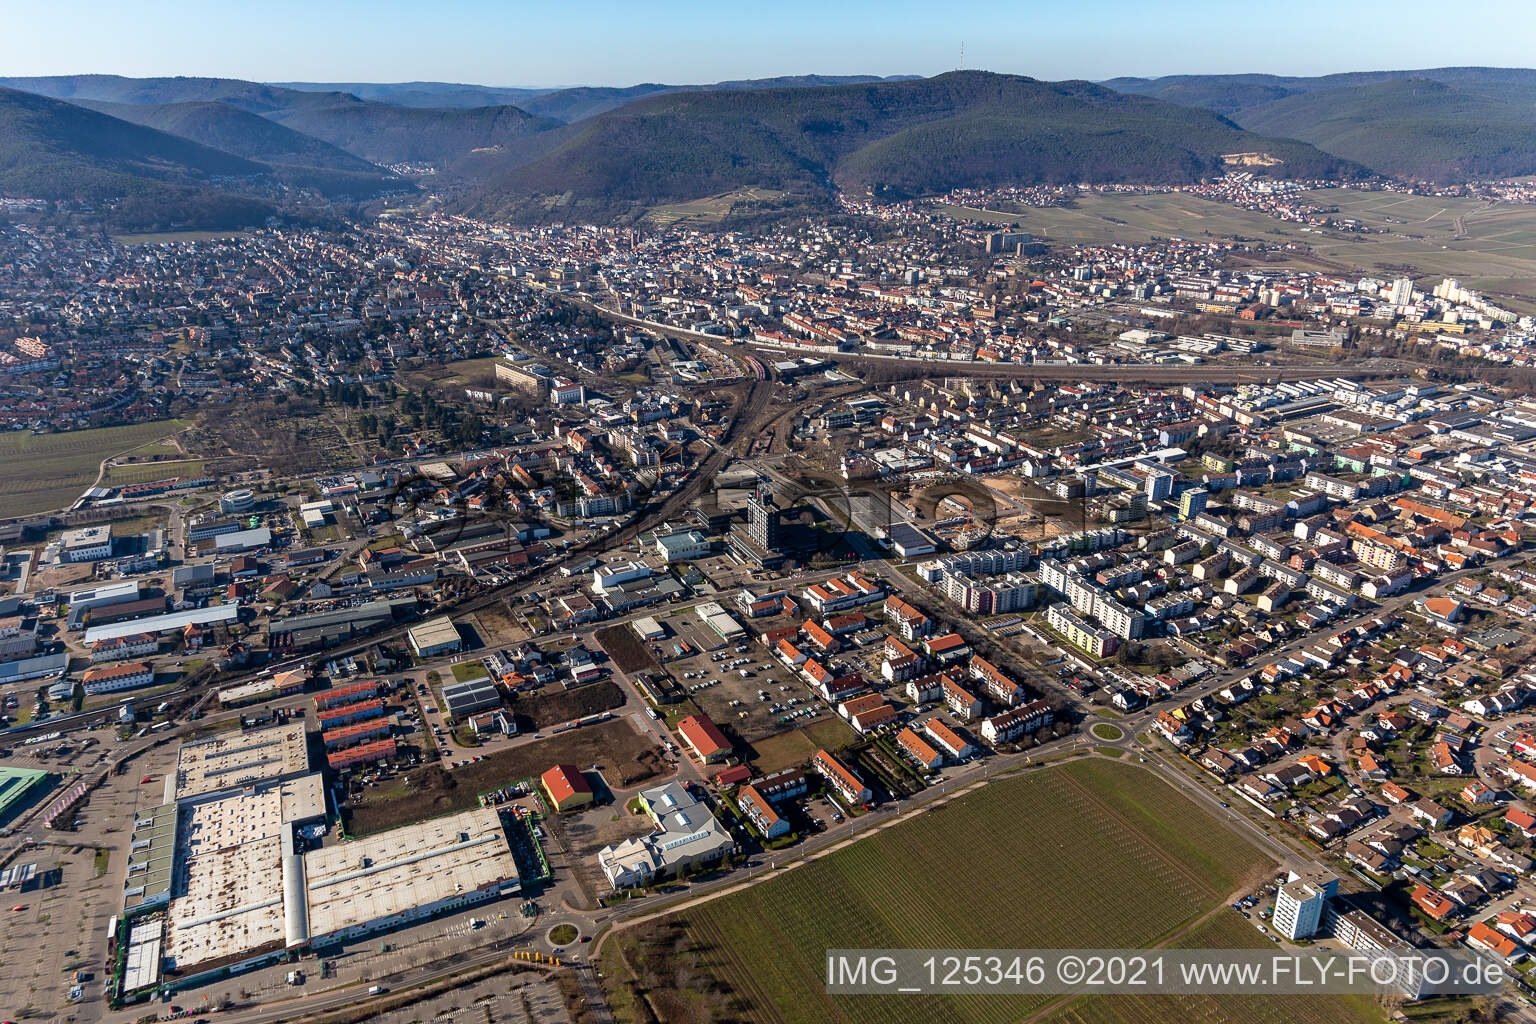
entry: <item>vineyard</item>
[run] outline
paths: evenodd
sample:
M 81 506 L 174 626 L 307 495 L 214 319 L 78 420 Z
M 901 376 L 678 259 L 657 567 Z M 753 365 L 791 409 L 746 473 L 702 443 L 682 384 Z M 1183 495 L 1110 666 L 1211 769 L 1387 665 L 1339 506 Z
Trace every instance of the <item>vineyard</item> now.
M 97 479 L 102 460 L 167 436 L 185 427 L 187 423 L 177 420 L 163 420 L 132 425 L 38 435 L 23 431 L 0 432 L 0 461 L 7 469 L 0 477 L 0 516 L 21 516 L 66 507 Z
M 1287 995 L 1250 996 L 1168 995 L 1129 999 L 1124 997 L 1078 997 L 1042 1019 L 1039 1024 L 1142 1024 L 1147 1021 L 1167 1021 L 1182 1024 L 1226 1024 L 1231 1021 L 1242 1021 L 1246 1024 L 1361 1024 L 1382 1019 L 1383 1011 L 1368 997 L 1359 996 L 1324 998 Z M 1258 948 L 1269 944 L 1245 921 L 1232 913 L 1221 913 L 1169 945 L 1182 948 L 1225 949 Z
M 1060 997 L 827 996 L 823 993 L 824 951 L 835 948 L 1139 948 L 1178 940 L 1205 915 L 1222 906 L 1234 892 L 1261 879 L 1274 867 L 1266 856 L 1143 768 L 1096 758 L 996 783 L 775 879 L 675 915 L 624 939 L 627 961 L 667 1021 L 739 1019 L 793 1024 L 1008 1024 L 1045 1011 Z M 1144 1021 L 1155 1018 L 1112 1001 L 1104 1007 L 1064 1004 L 1062 1020 L 1116 1022 L 1116 1010 Z M 1273 1010 L 1254 1020 L 1347 1020 L 1343 1004 L 1317 1003 L 1318 1016 Z M 683 952 L 695 957 L 683 982 L 672 966 Z M 1262 941 L 1249 927 L 1250 936 L 1220 935 L 1228 945 Z M 1173 999 L 1166 1019 L 1182 1021 L 1186 1013 Z

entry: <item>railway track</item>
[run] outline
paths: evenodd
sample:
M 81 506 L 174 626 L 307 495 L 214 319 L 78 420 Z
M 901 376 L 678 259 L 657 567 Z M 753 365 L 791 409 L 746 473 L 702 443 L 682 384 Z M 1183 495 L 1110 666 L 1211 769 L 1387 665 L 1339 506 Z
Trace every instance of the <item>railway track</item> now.
M 753 381 L 744 391 L 740 407 L 715 450 L 708 455 L 685 483 L 654 508 L 643 512 L 619 531 L 589 540 L 540 565 L 535 573 L 470 596 L 446 602 L 431 610 L 430 615 L 462 615 L 496 606 L 512 594 L 526 589 L 537 578 L 603 550 L 628 543 L 643 532 L 685 511 L 711 484 L 715 476 L 735 455 L 734 446 L 741 438 L 759 435 L 776 384 L 769 380 Z M 116 710 L 110 707 L 76 714 L 25 727 L 14 727 L 5 734 L 11 742 L 32 735 L 72 727 Z M 402 638 L 412 622 L 369 634 L 355 642 L 324 651 L 326 658 L 338 658 L 357 653 L 374 645 Z M 163 700 L 177 700 L 201 692 L 204 706 L 213 693 L 209 682 L 158 695 Z M 254 670 L 216 680 L 221 688 L 256 679 L 259 673 Z

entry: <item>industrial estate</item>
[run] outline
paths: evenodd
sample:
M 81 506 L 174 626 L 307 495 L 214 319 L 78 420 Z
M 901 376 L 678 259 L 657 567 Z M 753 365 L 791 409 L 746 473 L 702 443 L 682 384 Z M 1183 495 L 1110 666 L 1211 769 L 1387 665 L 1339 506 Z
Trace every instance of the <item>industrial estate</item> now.
M 0 176 L 0 1018 L 59 1022 L 738 1022 L 1489 1021 L 1536 1019 L 1536 474 L 1536 186 L 1514 143 L 1417 165 L 1297 121 L 1324 84 L 1237 81 L 1053 83 L 962 70 L 933 79 L 797 80 L 557 91 L 437 85 L 287 88 L 214 79 L 6 78 L 0 100 L 31 168 Z M 833 949 L 1198 950 L 1357 955 L 1397 971 L 1368 992 L 831 994 L 825 958 Z M 1330 104 L 1378 87 L 1402 104 L 1526 94 L 1516 73 L 1469 67 L 1325 86 Z M 1415 965 L 1434 950 L 1500 969 L 1487 991 L 1452 995 Z M 98 166 L 85 137 L 134 148 L 131 162 Z

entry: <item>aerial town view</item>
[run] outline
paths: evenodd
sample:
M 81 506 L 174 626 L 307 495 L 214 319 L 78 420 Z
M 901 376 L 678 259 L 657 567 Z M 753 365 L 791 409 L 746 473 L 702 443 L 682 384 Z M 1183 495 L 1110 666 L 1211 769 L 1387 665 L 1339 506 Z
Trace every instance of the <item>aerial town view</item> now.
M 1044 11 L 978 0 L 948 10 L 794 0 L 754 13 L 682 0 L 564 12 L 464 0 L 413 10 L 363 2 L 124 6 L 65 0 L 8 11 L 0 51 L 0 295 L 0 1021 L 87 1024 L 1220 1024 L 1536 1024 L 1536 70 L 1526 70 L 1536 19 L 1522 4 L 1473 0 L 1464 37 L 1419 0 L 1379 13 L 1301 1 L 1284 13 L 1196 1 Z

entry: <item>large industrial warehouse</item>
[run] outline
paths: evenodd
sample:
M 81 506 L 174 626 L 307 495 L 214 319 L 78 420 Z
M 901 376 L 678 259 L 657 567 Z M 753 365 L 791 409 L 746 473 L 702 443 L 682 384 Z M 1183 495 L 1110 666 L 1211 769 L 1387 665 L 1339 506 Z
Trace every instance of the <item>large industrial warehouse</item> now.
M 300 853 L 299 829 L 326 819 L 327 795 L 322 775 L 309 769 L 307 739 L 302 721 L 248 731 L 222 733 L 182 745 L 175 773 L 167 777 L 165 805 L 136 812 L 130 869 L 124 888 L 124 925 L 133 930 L 127 950 L 134 963 L 123 988 L 125 994 L 162 984 L 165 971 L 176 971 L 176 986 L 185 986 L 308 947 L 331 944 L 518 892 L 518 871 L 501 816 L 494 808 L 479 808 Z

